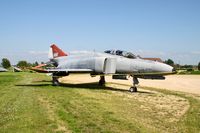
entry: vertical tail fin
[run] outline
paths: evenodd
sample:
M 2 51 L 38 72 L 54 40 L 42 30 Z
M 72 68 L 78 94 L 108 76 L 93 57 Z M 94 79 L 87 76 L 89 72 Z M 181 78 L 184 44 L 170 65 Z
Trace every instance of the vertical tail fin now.
M 49 54 L 49 58 L 55 58 L 64 56 L 68 56 L 69 55 L 64 52 L 54 44 L 50 46 Z

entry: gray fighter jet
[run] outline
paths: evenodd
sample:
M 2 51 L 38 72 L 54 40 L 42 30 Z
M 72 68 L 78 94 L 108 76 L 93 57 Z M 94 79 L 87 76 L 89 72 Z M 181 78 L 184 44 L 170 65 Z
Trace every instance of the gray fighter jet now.
M 149 79 L 158 79 L 163 80 L 165 75 L 173 74 L 177 72 L 169 65 L 159 62 L 147 60 L 142 59 L 137 57 L 130 52 L 119 50 L 108 50 L 103 53 L 98 52 L 94 51 L 90 52 L 89 51 L 75 52 L 68 54 L 64 52 L 54 44 L 50 46 L 49 55 L 50 62 L 46 64 L 53 64 L 55 68 L 43 69 L 36 67 L 31 69 L 38 72 L 47 73 L 52 73 L 53 85 L 58 85 L 60 84 L 58 80 L 60 77 L 67 76 L 72 73 L 88 73 L 92 76 L 100 76 L 99 85 L 105 85 L 105 78 L 104 76 L 108 75 L 112 75 L 113 79 L 123 79 L 121 80 L 127 79 L 127 76 L 131 76 L 133 79 L 133 86 L 129 87 L 131 92 L 137 92 L 137 87 L 135 86 L 139 84 L 138 78 Z
M 20 67 L 14 66 L 13 67 L 13 72 L 22 72 L 22 69 L 18 68 Z
M 8 70 L 4 68 L 0 67 L 0 72 L 7 72 Z

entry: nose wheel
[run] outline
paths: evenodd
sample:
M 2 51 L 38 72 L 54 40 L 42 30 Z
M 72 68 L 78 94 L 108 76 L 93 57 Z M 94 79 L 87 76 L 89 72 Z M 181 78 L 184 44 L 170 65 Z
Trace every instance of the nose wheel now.
M 137 87 L 132 87 L 134 86 L 130 87 L 129 91 L 132 93 L 135 92 L 137 92 Z
M 135 77 L 133 77 L 133 86 L 131 86 L 129 90 L 131 93 L 136 92 L 137 92 L 137 87 L 135 86 L 139 84 L 139 83 L 138 79 Z
M 60 84 L 60 83 L 57 77 L 52 77 L 52 80 L 53 86 L 59 86 Z

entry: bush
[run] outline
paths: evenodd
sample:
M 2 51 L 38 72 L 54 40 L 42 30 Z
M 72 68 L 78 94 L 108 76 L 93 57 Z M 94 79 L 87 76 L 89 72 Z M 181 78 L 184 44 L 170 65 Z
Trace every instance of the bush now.
M 5 68 L 7 69 L 7 68 L 11 67 L 10 61 L 6 58 L 3 58 L 2 61 L 1 65 Z
M 189 72 L 194 71 L 193 68 L 188 68 L 187 71 Z
M 17 64 L 18 67 L 23 68 L 23 69 L 31 66 L 31 64 L 26 61 L 19 61 Z

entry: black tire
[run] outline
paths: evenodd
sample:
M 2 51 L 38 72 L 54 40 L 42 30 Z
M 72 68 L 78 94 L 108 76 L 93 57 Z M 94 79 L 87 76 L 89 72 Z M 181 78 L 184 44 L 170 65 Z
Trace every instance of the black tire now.
M 99 84 L 101 86 L 105 85 L 105 81 L 101 81 L 100 79 Z
M 99 81 L 99 85 L 102 86 L 106 85 L 105 84 L 105 77 L 103 76 L 101 76 Z
M 129 91 L 132 93 L 135 92 L 137 92 L 137 87 L 130 87 Z
M 53 86 L 59 86 L 60 84 L 58 80 L 59 79 L 53 78 L 52 82 L 53 84 Z

